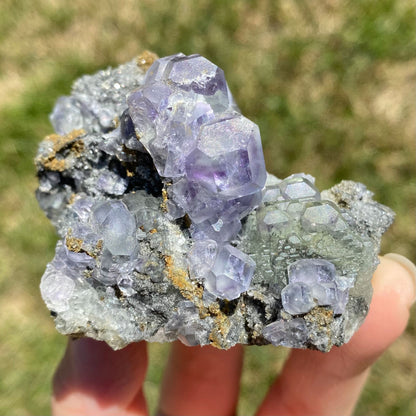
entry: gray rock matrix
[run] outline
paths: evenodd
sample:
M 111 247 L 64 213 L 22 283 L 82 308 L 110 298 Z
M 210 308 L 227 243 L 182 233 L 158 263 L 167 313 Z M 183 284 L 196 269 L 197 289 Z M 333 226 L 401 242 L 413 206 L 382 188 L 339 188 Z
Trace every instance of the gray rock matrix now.
M 381 236 L 392 223 L 394 214 L 390 209 L 372 200 L 372 193 L 362 184 L 346 180 L 323 192 L 317 190 L 310 175 L 299 173 L 282 180 L 270 174 L 252 211 L 237 219 L 238 226 L 226 239 L 227 256 L 222 270 L 231 280 L 250 265 L 249 288 L 235 298 L 215 288 L 206 276 L 210 267 L 217 267 L 215 249 L 221 240 L 218 222 L 204 224 L 204 238 L 199 240 L 189 214 L 177 214 L 177 206 L 170 199 L 172 182 L 160 175 L 150 154 L 140 141 L 128 110 L 128 97 L 143 86 L 146 72 L 157 57 L 145 51 L 138 58 L 119 67 L 84 76 L 75 82 L 70 96 L 59 98 L 51 115 L 51 121 L 56 133 L 46 137 L 40 145 L 36 159 L 39 181 L 36 195 L 40 205 L 60 235 L 54 259 L 48 264 L 41 281 L 41 293 L 60 333 L 76 337 L 86 336 L 107 342 L 115 350 L 137 341 L 168 342 L 178 339 L 189 346 L 211 345 L 225 350 L 237 344 L 262 345 L 270 344 L 327 351 L 348 341 L 364 320 L 372 297 L 371 278 L 377 264 Z

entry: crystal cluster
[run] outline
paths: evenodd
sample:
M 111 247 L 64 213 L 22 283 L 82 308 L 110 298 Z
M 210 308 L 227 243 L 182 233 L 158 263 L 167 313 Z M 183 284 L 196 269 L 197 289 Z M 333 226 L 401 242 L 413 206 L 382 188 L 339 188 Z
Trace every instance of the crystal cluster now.
M 266 181 L 266 173 L 259 130 L 257 126 L 238 112 L 222 70 L 202 56 L 177 54 L 157 60 L 146 73 L 143 86 L 128 96 L 128 110 L 134 124 L 137 136 L 152 157 L 159 174 L 169 186 L 169 199 L 168 212 L 172 220 L 181 217 L 186 213 L 192 222 L 191 236 L 195 241 L 189 260 L 193 277 L 206 280 L 206 288 L 218 297 L 232 300 L 248 289 L 255 267 L 253 259 L 229 244 L 237 235 L 241 228 L 240 220 L 261 202 L 261 191 Z
M 328 306 L 333 310 L 334 314 L 340 314 L 344 312 L 348 296 L 348 290 L 352 282 L 345 282 L 345 278 L 343 279 L 337 276 L 334 264 L 326 260 L 320 259 L 302 259 L 290 264 L 288 271 L 288 276 L 289 284 L 283 288 L 281 293 L 283 309 L 291 315 L 303 314 L 308 312 L 317 305 L 324 306 Z
M 269 344 L 328 351 L 332 346 L 346 343 L 366 316 L 372 292 L 370 278 L 376 266 L 381 236 L 395 217 L 390 209 L 373 201 L 371 192 L 362 184 L 345 181 L 322 193 L 316 188 L 313 177 L 300 173 L 281 180 L 266 172 L 258 127 L 239 113 L 221 69 L 201 56 L 179 54 L 159 59 L 147 51 L 136 61 L 76 80 L 70 96 L 59 98 L 50 117 L 56 133 L 46 137 L 40 145 L 36 159 L 39 181 L 37 196 L 40 205 L 57 229 L 59 236 L 54 258 L 48 265 L 41 281 L 41 293 L 60 333 L 104 340 L 115 349 L 140 340 L 167 342 L 178 339 L 190 346 L 210 344 L 226 349 L 239 343 L 256 345 Z

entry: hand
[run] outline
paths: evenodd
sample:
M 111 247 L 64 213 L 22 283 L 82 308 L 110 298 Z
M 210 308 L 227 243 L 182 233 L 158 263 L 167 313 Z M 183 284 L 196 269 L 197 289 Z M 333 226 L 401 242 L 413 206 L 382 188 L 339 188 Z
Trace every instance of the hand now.
M 410 308 L 415 299 L 416 291 L 416 267 L 409 261 L 398 255 L 388 255 L 383 258 L 373 277 L 374 294 L 369 313 L 362 326 L 349 343 L 325 353 L 307 350 L 292 350 L 282 372 L 275 381 L 258 410 L 257 415 L 351 415 L 373 362 L 403 333 L 408 321 Z M 146 342 L 142 342 L 130 345 L 119 351 L 114 351 L 104 343 L 88 339 L 82 339 L 70 342 L 54 377 L 52 407 L 54 415 L 147 415 L 147 408 L 142 388 L 147 366 Z M 240 345 L 224 352 L 211 347 L 187 347 L 176 341 L 173 345 L 163 381 L 158 415 L 235 415 L 238 397 L 239 383 L 242 367 L 243 349 Z

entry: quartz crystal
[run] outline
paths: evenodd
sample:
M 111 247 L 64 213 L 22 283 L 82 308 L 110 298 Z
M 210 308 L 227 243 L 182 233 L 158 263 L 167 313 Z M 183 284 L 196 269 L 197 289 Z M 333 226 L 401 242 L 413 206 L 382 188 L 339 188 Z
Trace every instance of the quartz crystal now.
M 333 346 L 347 342 L 366 316 L 371 298 L 371 276 L 376 267 L 381 236 L 395 217 L 390 209 L 373 201 L 371 192 L 362 184 L 346 181 L 320 193 L 312 176 L 300 172 L 281 180 L 266 172 L 258 126 L 241 114 L 232 96 L 222 70 L 202 56 L 178 54 L 158 59 L 148 51 L 135 61 L 82 78 L 75 82 L 70 96 L 58 98 L 50 119 L 56 133 L 46 137 L 40 145 L 36 159 L 39 181 L 37 196 L 40 205 L 57 229 L 59 236 L 54 258 L 48 265 L 41 282 L 41 293 L 60 333 L 103 340 L 116 349 L 140 340 L 167 342 L 178 339 L 190 346 L 210 344 L 226 350 L 236 344 L 269 344 L 328 351 Z

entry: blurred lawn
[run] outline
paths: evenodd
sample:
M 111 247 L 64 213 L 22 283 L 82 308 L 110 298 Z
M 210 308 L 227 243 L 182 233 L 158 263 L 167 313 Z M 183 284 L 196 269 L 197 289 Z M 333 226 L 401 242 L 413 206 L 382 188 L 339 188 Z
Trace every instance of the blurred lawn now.
M 415 9 L 411 0 L 291 1 L 262 0 L 254 1 L 163 1 L 159 0 L 94 2 L 86 0 L 63 2 L 56 0 L 2 0 L 0 4 L 0 396 L 0 415 L 39 415 L 49 413 L 50 379 L 66 340 L 56 332 L 38 293 L 38 283 L 46 264 L 52 257 L 56 237 L 52 228 L 39 209 L 33 195 L 36 185 L 32 161 L 39 141 L 51 131 L 47 116 L 59 95 L 69 93 L 72 81 L 82 74 L 127 61 L 145 49 L 153 50 L 161 56 L 178 52 L 203 54 L 223 68 L 235 97 L 245 115 L 257 122 L 261 129 L 268 170 L 281 177 L 300 171 L 311 173 L 322 190 L 343 179 L 362 181 L 375 193 L 377 200 L 392 207 L 397 213 L 396 222 L 386 235 L 383 244 L 383 252 L 398 252 L 415 259 L 415 153 L 414 149 Z M 415 415 L 416 326 L 414 316 L 408 330 L 376 365 L 356 411 L 356 415 Z M 247 349 L 239 412 L 243 415 L 252 413 L 284 360 L 286 350 L 272 347 L 252 347 Z M 151 345 L 151 368 L 145 386 L 152 410 L 155 406 L 161 373 L 168 349 L 163 345 Z

